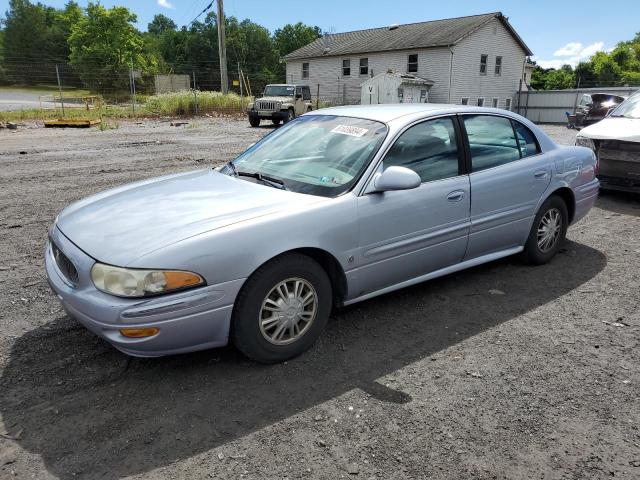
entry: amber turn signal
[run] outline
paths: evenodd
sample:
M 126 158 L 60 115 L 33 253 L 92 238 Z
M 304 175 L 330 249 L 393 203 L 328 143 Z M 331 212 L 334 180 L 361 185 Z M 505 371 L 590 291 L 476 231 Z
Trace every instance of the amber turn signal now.
M 131 338 L 141 338 L 150 337 L 155 335 L 161 330 L 158 328 L 152 327 L 150 328 L 128 328 L 120 329 L 119 331 L 123 336 Z
M 173 290 L 185 288 L 200 284 L 202 282 L 202 278 L 195 274 L 187 272 L 179 271 L 165 271 L 164 274 L 165 282 L 166 280 L 165 290 Z

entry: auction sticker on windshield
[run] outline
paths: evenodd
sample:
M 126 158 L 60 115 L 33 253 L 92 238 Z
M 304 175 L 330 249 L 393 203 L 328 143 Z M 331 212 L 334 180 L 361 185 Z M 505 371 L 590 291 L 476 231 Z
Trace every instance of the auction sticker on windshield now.
M 333 133 L 338 133 L 351 136 L 357 137 L 361 137 L 365 135 L 368 131 L 367 129 L 355 126 L 338 125 L 330 131 Z

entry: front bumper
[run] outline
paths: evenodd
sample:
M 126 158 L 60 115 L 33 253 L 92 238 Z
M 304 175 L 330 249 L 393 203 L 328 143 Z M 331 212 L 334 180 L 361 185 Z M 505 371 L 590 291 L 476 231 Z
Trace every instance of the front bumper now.
M 637 179 L 633 178 L 626 178 L 607 176 L 599 175 L 600 185 L 603 190 L 612 190 L 629 192 L 636 193 L 640 193 L 640 175 Z
M 142 299 L 129 299 L 112 296 L 96 290 L 90 278 L 90 271 L 95 261 L 72 243 L 54 226 L 51 231 L 45 254 L 45 264 L 49 284 L 67 313 L 91 331 L 105 340 L 121 351 L 132 356 L 154 357 L 188 352 L 227 345 L 231 315 L 235 298 L 245 280 L 240 279 L 177 293 Z M 75 284 L 67 278 L 56 263 L 51 245 L 52 240 L 74 265 L 78 273 L 78 279 Z M 127 327 L 144 328 L 156 327 L 160 330 L 155 336 L 143 338 L 129 338 L 120 334 L 119 329 Z
M 249 117 L 264 119 L 279 120 L 286 120 L 288 113 L 288 111 L 272 111 L 274 112 L 262 111 L 251 110 L 247 112 Z

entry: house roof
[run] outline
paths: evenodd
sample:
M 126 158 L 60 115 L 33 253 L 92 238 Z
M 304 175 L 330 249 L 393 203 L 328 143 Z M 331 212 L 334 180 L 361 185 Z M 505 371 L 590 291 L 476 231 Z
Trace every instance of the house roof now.
M 493 19 L 498 18 L 510 32 L 529 56 L 533 54 L 500 11 L 485 14 L 415 23 L 326 35 L 301 48 L 282 57 L 283 61 L 328 56 L 340 56 L 373 52 L 439 47 L 454 45 Z
M 386 72 L 377 75 L 368 79 L 364 82 L 360 84 L 361 87 L 367 83 L 371 83 L 377 79 L 385 76 L 397 78 L 402 84 L 425 85 L 430 86 L 435 85 L 433 81 L 415 76 L 416 75 L 398 73 L 396 72 Z

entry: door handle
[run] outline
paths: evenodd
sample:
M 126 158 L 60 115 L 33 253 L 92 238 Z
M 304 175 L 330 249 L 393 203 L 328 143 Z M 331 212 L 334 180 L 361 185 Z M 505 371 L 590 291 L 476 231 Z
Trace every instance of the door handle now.
M 465 192 L 460 190 L 458 191 L 454 191 L 448 194 L 446 199 L 452 202 L 456 202 L 460 201 L 464 198 L 465 194 Z
M 534 173 L 534 177 L 537 178 L 546 178 L 548 171 L 546 170 L 539 170 Z

